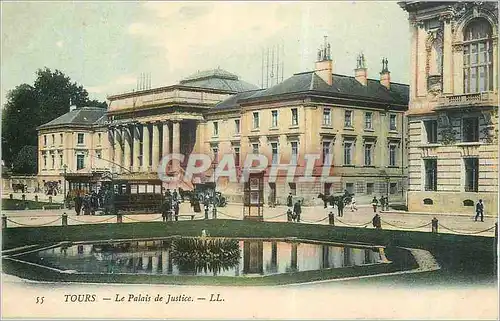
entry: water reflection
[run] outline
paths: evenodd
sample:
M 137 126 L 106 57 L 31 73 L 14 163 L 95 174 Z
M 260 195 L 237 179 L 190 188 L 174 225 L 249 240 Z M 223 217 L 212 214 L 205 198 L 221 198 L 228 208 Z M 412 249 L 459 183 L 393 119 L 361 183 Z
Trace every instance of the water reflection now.
M 25 259 L 60 269 L 91 273 L 123 273 L 146 274 L 181 275 L 228 276 L 267 275 L 284 273 L 356 266 L 381 262 L 380 252 L 376 249 L 347 247 L 318 244 L 280 241 L 227 239 L 217 241 L 213 238 L 179 238 L 165 240 L 124 242 L 118 243 L 84 244 L 50 249 L 29 255 Z

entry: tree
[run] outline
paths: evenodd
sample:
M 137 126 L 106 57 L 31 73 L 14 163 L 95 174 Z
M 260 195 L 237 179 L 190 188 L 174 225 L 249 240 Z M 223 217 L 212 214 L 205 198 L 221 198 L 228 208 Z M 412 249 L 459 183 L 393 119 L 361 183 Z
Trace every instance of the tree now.
M 21 84 L 7 94 L 7 102 L 2 114 L 2 156 L 7 166 L 12 163 L 14 157 L 18 154 L 22 147 L 28 145 L 37 146 L 37 134 L 36 127 L 39 123 L 40 111 L 35 88 L 27 84 Z
M 37 146 L 23 146 L 15 158 L 13 164 L 13 173 L 32 174 L 37 174 Z
M 26 84 L 22 84 L 16 87 L 8 93 L 2 116 L 2 157 L 7 165 L 11 165 L 17 155 L 24 146 L 37 146 L 38 141 L 36 128 L 68 112 L 69 111 L 70 103 L 78 107 L 89 106 L 93 106 L 107 108 L 106 103 L 95 100 L 89 100 L 87 91 L 59 70 L 52 71 L 46 67 L 36 72 L 36 79 L 33 86 Z

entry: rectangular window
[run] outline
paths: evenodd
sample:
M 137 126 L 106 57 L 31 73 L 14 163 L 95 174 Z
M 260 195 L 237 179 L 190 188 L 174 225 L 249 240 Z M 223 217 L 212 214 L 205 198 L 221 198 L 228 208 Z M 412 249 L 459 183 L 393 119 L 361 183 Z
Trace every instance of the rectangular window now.
M 372 129 L 372 112 L 366 112 L 365 115 L 365 129 Z
M 298 158 L 298 142 L 291 142 L 291 163 L 293 164 L 297 164 Z
M 294 126 L 298 125 L 298 112 L 297 108 L 293 108 L 291 109 L 292 115 L 292 123 L 291 121 L 292 126 Z
M 352 111 L 348 110 L 345 111 L 344 127 L 352 127 Z
M 372 144 L 365 144 L 364 153 L 364 165 L 367 166 L 371 166 L 372 164 Z
M 61 132 L 60 137 L 60 144 L 63 145 L 63 135 Z
M 85 166 L 84 162 L 85 156 L 80 154 L 81 155 L 77 155 L 77 170 L 80 170 L 84 168 Z
M 54 134 L 50 135 L 52 136 L 52 145 L 56 144 L 55 143 L 55 135 Z
M 351 194 L 355 193 L 354 192 L 354 183 L 346 183 L 345 189 Z
M 45 135 L 43 136 L 44 140 L 44 146 L 47 146 L 47 135 Z
M 259 123 L 259 113 L 257 112 L 253 112 L 253 127 L 254 129 L 258 129 L 260 124 Z
M 462 136 L 463 138 L 463 142 L 478 142 L 479 140 L 479 119 L 476 117 L 472 118 L 463 118 L 462 122 L 463 124 L 462 128 L 463 130 Z
M 55 167 L 55 155 L 51 155 L 52 164 L 51 169 L 54 169 Z
M 436 143 L 438 142 L 437 131 L 437 120 L 427 120 L 429 121 L 424 121 L 424 123 L 427 139 L 427 143 Z
M 389 166 L 397 166 L 397 146 L 395 145 L 390 145 L 389 148 Z
M 294 197 L 296 194 L 296 183 L 289 183 L 290 194 L 291 193 Z
M 390 194 L 396 194 L 397 192 L 397 183 L 390 183 Z
M 436 191 L 437 189 L 437 160 L 435 159 L 425 159 L 424 161 L 425 173 L 425 190 L 428 191 Z
M 389 128 L 392 132 L 393 131 L 397 130 L 396 119 L 397 121 L 396 115 L 392 114 L 390 116 Z
M 252 153 L 255 154 L 259 154 L 259 144 L 257 143 L 253 143 L 252 146 Z
M 374 183 L 367 183 L 366 186 L 366 194 L 368 195 L 372 195 L 374 191 Z
M 77 144 L 84 144 L 84 134 L 82 133 L 78 133 L 77 136 Z
M 278 157 L 279 159 L 278 152 L 278 143 L 274 142 L 271 143 L 272 159 L 272 164 L 277 164 L 278 162 Z
M 332 125 L 331 124 L 331 109 L 329 108 L 324 108 L 323 111 L 323 125 L 328 126 Z
M 218 136 L 219 132 L 218 122 L 214 121 L 213 124 L 213 136 Z
M 272 120 L 271 127 L 278 127 L 278 111 L 276 110 L 272 110 L 274 111 L 271 111 L 272 116 Z
M 235 166 L 238 167 L 240 166 L 240 147 L 234 147 L 234 152 Z
M 345 142 L 344 145 L 344 165 L 351 165 L 352 163 L 352 148 L 353 144 L 350 142 Z
M 241 120 L 237 119 L 234 121 L 235 125 L 235 134 L 238 135 L 240 134 L 240 121 Z
M 63 166 L 63 154 L 60 154 L 59 156 L 60 164 L 61 169 Z
M 322 163 L 327 165 L 330 164 L 330 148 L 331 142 L 329 141 L 323 141 L 322 144 Z
M 466 158 L 464 159 L 465 167 L 465 191 L 468 192 L 478 192 L 479 170 L 479 165 L 478 158 Z
M 47 156 L 45 155 L 43 156 L 44 162 L 44 167 L 46 170 L 47 166 Z
M 101 142 L 101 133 L 98 133 L 98 143 L 100 146 Z

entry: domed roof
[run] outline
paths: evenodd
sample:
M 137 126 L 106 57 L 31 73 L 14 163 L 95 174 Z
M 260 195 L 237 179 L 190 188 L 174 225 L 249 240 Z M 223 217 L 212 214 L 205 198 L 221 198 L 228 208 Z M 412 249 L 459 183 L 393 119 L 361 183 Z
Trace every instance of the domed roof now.
M 204 88 L 220 90 L 236 92 L 239 92 L 251 90 L 258 89 L 258 87 L 254 85 L 244 81 L 240 80 L 238 76 L 227 71 L 219 68 L 210 70 L 200 71 L 180 81 L 181 85 L 187 86 Z

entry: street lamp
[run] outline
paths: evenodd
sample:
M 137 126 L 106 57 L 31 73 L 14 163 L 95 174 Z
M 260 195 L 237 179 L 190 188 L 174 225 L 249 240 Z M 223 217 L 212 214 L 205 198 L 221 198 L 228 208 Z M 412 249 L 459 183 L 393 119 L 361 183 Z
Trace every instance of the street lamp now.
M 217 213 L 216 194 L 216 175 L 215 175 L 217 163 L 216 162 L 216 158 L 213 163 L 213 171 L 214 187 L 212 199 L 213 207 L 213 211 L 212 216 L 213 214 L 213 219 L 216 219 L 217 217 Z
M 64 203 L 63 201 L 64 207 L 67 207 L 66 190 L 66 180 L 67 166 L 68 168 L 67 164 L 64 164 L 63 167 L 64 174 L 63 179 L 63 197 Z
M 389 201 L 388 197 L 389 193 L 390 177 L 388 176 L 386 176 L 386 200 L 385 205 L 388 211 L 389 207 Z

